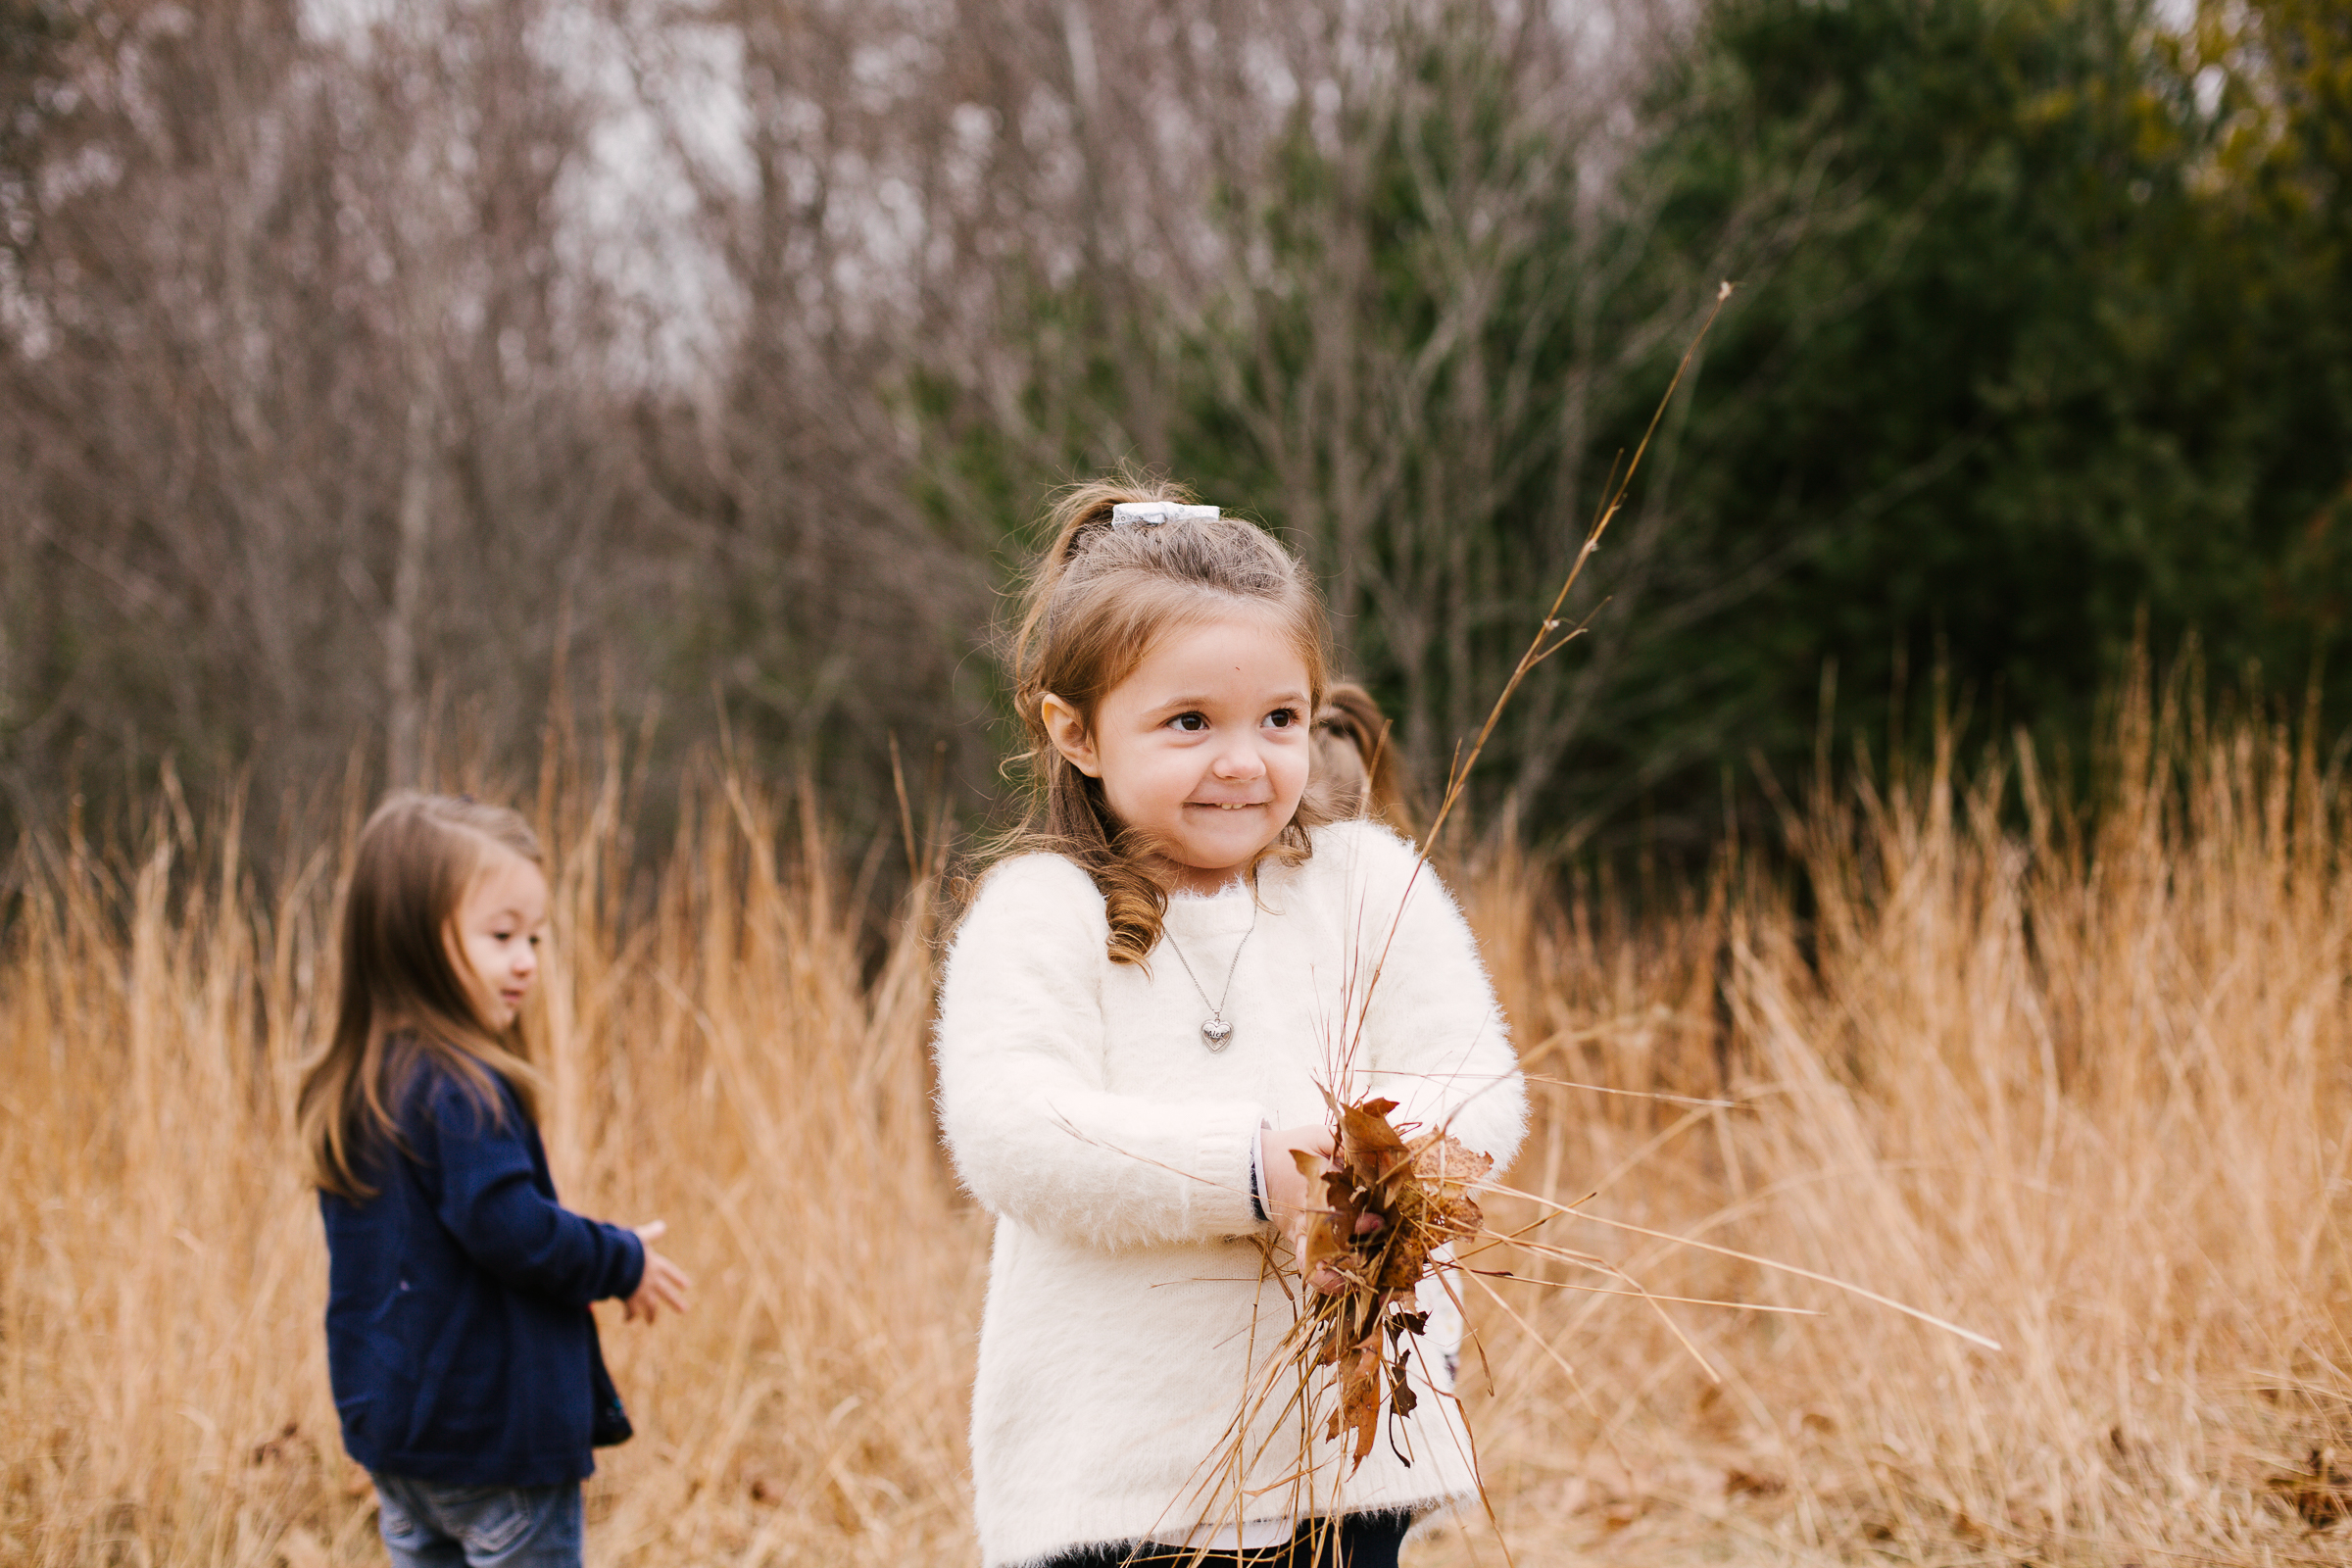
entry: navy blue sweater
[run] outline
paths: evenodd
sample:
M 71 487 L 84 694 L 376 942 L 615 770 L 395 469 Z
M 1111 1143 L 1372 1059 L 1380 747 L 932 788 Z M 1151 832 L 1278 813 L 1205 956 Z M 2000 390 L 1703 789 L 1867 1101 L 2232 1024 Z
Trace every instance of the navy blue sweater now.
M 631 1232 L 572 1213 L 559 1205 L 540 1138 L 504 1083 L 496 1081 L 503 1116 L 493 1117 L 468 1086 L 427 1060 L 395 1102 L 406 1153 L 384 1149 L 366 1167 L 378 1196 L 363 1204 L 320 1193 L 330 1265 L 326 1323 L 330 1378 L 348 1453 L 370 1470 L 448 1484 L 539 1487 L 577 1481 L 591 1474 L 592 1385 L 608 1388 L 588 1302 L 634 1293 L 644 1270 L 644 1247 Z

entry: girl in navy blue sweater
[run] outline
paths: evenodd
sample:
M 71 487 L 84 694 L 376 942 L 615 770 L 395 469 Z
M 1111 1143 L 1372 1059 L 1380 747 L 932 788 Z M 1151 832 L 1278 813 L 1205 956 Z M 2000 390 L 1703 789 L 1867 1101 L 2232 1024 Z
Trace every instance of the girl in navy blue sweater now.
M 623 1441 L 630 1429 L 601 1357 L 590 1302 L 618 1297 L 631 1320 L 686 1308 L 687 1276 L 648 1245 L 663 1227 L 621 1228 L 587 1219 L 559 1205 L 535 1123 L 540 1077 L 529 1059 L 517 1013 L 535 979 L 548 897 L 536 838 L 516 812 L 471 801 L 399 792 L 378 808 L 360 837 L 343 922 L 341 998 L 334 1038 L 304 1074 L 299 1122 L 319 1190 L 330 1261 L 326 1323 L 330 1376 L 347 1450 L 373 1476 L 381 1532 L 396 1568 L 577 1568 L 582 1547 L 581 1481 L 594 1470 L 591 1447 Z

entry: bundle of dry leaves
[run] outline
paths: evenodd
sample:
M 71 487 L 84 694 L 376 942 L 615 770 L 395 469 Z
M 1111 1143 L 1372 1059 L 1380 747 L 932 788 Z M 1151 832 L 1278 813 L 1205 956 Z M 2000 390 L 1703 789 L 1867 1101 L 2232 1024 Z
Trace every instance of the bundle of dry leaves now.
M 1478 1237 L 1485 1218 L 1470 1190 L 1492 1172 L 1493 1160 L 1435 1128 L 1407 1141 L 1389 1120 L 1397 1102 L 1376 1097 L 1349 1105 L 1332 1102 L 1337 1122 L 1336 1158 L 1328 1162 L 1302 1150 L 1295 1155 L 1303 1174 L 1323 1188 L 1325 1208 L 1303 1220 L 1298 1266 L 1309 1285 L 1300 1344 L 1311 1348 L 1309 1365 L 1336 1368 L 1339 1397 L 1325 1432 L 1328 1440 L 1352 1431 L 1351 1466 L 1360 1463 L 1374 1444 L 1384 1393 L 1395 1417 L 1409 1415 L 1419 1400 L 1408 1383 L 1408 1364 L 1428 1324 L 1426 1311 L 1416 1310 L 1418 1285 L 1450 1260 L 1445 1249 Z

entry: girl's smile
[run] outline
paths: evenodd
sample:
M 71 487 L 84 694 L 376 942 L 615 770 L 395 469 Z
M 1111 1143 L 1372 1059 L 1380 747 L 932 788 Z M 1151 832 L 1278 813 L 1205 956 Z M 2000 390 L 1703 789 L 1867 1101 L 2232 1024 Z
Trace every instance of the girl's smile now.
M 1133 671 L 1100 700 L 1091 726 L 1068 702 L 1048 694 L 1042 704 L 1053 743 L 1074 766 L 1102 783 L 1105 803 L 1121 824 L 1155 843 L 1154 873 L 1171 890 L 1212 892 L 1246 868 L 1290 823 L 1306 783 L 1311 750 L 1309 674 L 1293 641 L 1270 616 L 1244 612 L 1170 630 L 1155 643 Z

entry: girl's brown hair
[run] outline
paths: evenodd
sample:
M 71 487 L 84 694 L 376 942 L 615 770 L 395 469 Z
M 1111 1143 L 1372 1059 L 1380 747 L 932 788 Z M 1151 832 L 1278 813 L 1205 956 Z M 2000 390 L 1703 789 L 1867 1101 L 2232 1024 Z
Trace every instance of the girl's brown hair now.
M 1236 612 L 1264 613 L 1288 635 L 1309 677 L 1309 712 L 1321 705 L 1329 676 L 1328 630 L 1322 600 L 1309 573 L 1278 541 L 1247 520 L 1230 517 L 1113 527 L 1113 507 L 1130 502 L 1189 503 L 1192 493 L 1178 484 L 1123 473 L 1064 491 L 1049 514 L 1052 544 L 1030 580 L 1010 653 L 1016 710 L 1024 728 L 1029 800 L 1026 817 L 1002 845 L 1007 851 L 1046 851 L 1066 857 L 1087 871 L 1105 900 L 1111 960 L 1142 964 L 1159 941 L 1168 894 L 1145 869 L 1153 847 L 1124 827 L 1107 808 L 1101 781 L 1084 774 L 1053 746 L 1042 710 L 1049 693 L 1070 706 L 1091 726 L 1102 698 L 1128 677 L 1167 631 Z M 1308 829 L 1322 817 L 1303 800 L 1298 812 L 1259 858 L 1297 864 L 1309 855 Z
M 484 1021 L 462 968 L 455 927 L 460 905 L 487 860 L 503 850 L 539 864 L 539 841 L 518 812 L 464 799 L 402 791 L 387 798 L 360 833 L 342 919 L 340 1000 L 332 1040 L 305 1068 L 297 1102 L 298 1124 L 317 1187 L 358 1202 L 376 1194 L 363 1173 L 369 1156 L 400 1145 L 395 1106 L 414 1074 L 429 1060 L 468 1086 L 494 1121 L 504 1113 L 492 1077 L 505 1080 L 529 1119 L 536 1121 L 540 1076 L 532 1065 L 519 1019 L 497 1031 Z
M 1332 818 L 1370 816 L 1408 837 L 1416 835 L 1415 812 L 1391 742 L 1392 725 L 1370 693 L 1354 681 L 1341 680 L 1333 683 L 1316 716 L 1314 731 L 1314 776 L 1310 791 L 1319 808 Z

